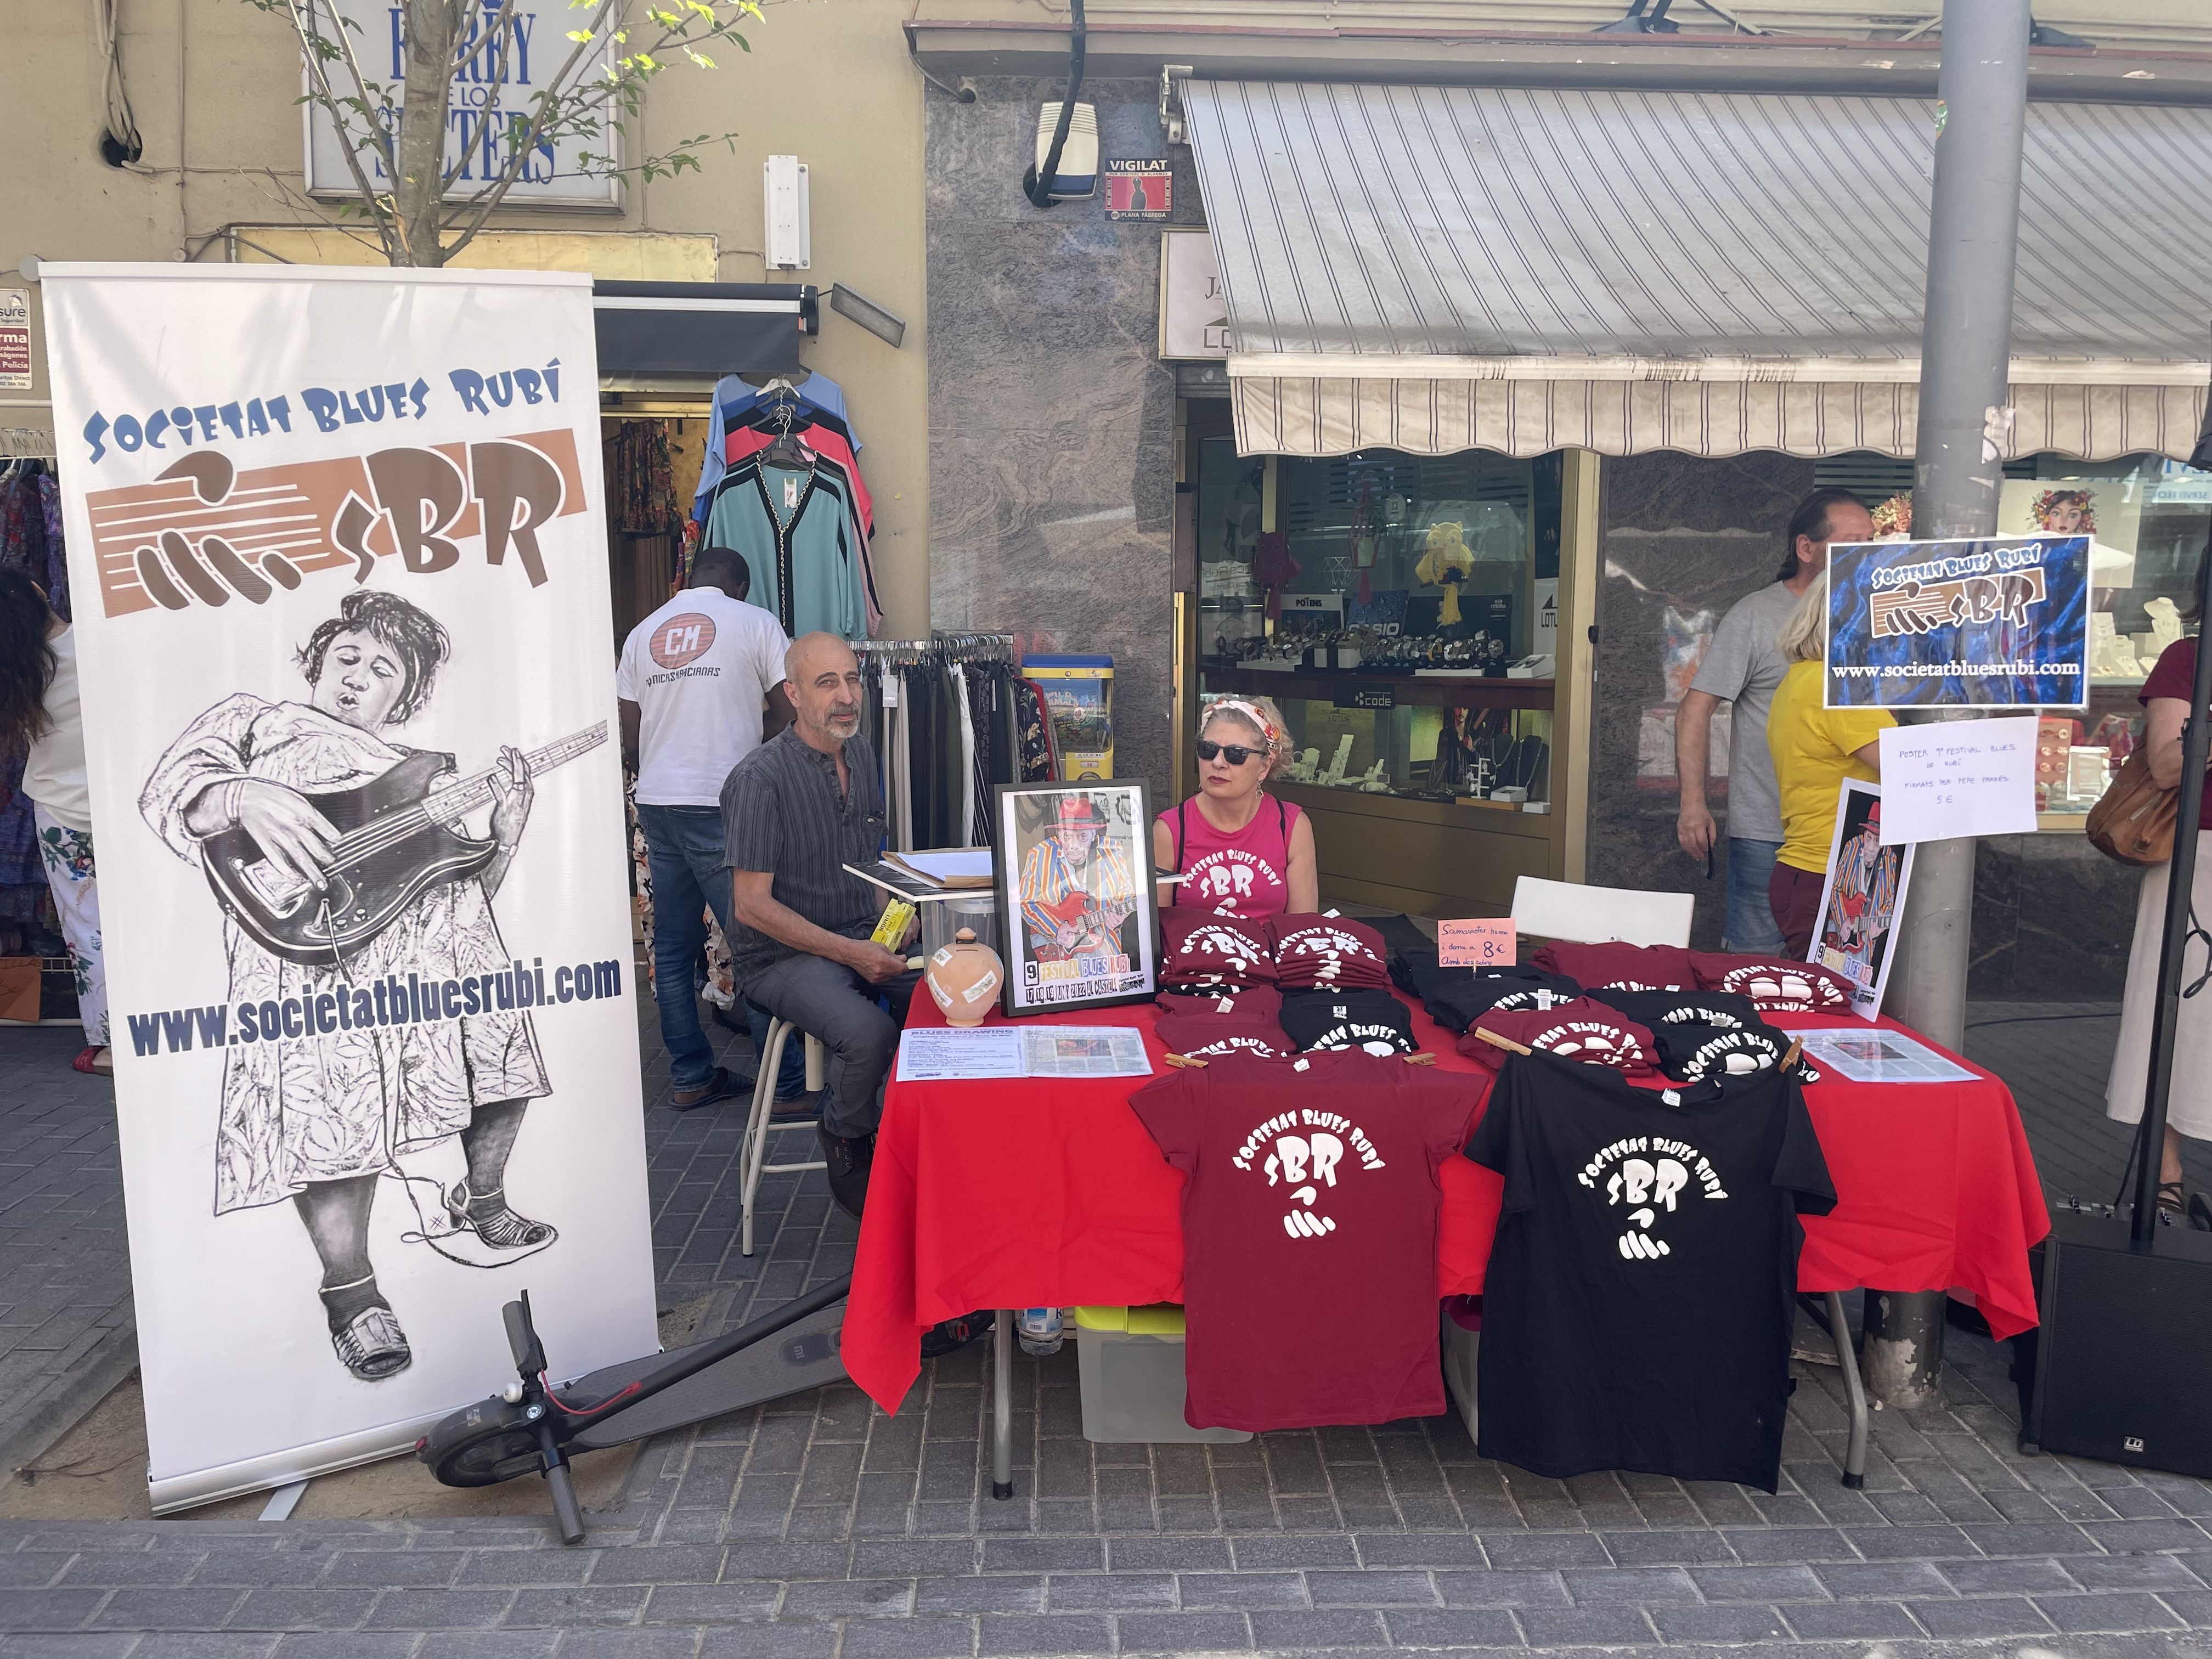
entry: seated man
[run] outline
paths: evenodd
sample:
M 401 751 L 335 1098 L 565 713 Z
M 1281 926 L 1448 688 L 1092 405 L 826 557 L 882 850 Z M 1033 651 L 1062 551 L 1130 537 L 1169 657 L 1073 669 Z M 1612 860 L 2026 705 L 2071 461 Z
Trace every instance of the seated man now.
M 823 1042 L 830 1061 L 818 1129 L 832 1193 L 841 1206 L 857 1217 L 865 1200 L 881 1094 L 918 975 L 908 969 L 905 956 L 874 943 L 870 937 L 890 895 L 843 870 L 875 862 L 882 848 L 884 823 L 876 756 L 859 732 L 862 691 L 856 659 L 842 640 L 819 631 L 803 636 L 789 648 L 783 688 L 794 711 L 794 724 L 738 762 L 724 785 L 721 798 L 735 926 L 729 939 L 739 994 Z M 878 995 L 889 995 L 894 1012 L 878 1006 Z

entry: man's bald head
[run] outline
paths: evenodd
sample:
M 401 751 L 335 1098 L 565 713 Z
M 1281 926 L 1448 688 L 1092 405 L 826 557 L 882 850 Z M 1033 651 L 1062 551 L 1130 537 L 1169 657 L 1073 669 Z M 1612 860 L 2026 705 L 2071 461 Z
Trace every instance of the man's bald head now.
M 817 631 L 803 635 L 789 646 L 785 657 L 785 690 L 793 707 L 799 734 L 809 745 L 833 754 L 859 729 L 861 687 L 856 657 L 846 642 L 833 634 Z

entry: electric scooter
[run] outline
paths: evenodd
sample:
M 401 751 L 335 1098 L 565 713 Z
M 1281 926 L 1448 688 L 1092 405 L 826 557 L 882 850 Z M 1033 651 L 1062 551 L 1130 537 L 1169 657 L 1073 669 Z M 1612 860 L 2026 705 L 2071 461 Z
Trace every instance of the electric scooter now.
M 846 1377 L 837 1346 L 842 1314 L 830 1311 L 850 1292 L 848 1273 L 720 1338 L 603 1369 L 556 1389 L 544 1380 L 548 1358 L 533 1324 L 528 1291 L 504 1306 L 503 1317 L 519 1378 L 500 1393 L 447 1416 L 416 1443 L 416 1454 L 441 1483 L 459 1487 L 486 1486 L 536 1472 L 545 1477 L 562 1542 L 580 1544 L 586 1534 L 568 1462 L 569 1453 L 616 1446 Z M 763 1346 L 764 1339 L 787 1333 L 784 1341 Z

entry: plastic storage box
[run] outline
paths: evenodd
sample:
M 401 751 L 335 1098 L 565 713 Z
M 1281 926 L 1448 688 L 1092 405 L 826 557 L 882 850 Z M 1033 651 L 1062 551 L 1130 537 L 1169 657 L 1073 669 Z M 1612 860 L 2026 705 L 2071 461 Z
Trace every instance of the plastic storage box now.
M 1184 1316 L 1181 1306 L 1170 1304 L 1131 1308 L 1094 1306 L 1074 1310 L 1084 1434 L 1089 1441 L 1109 1443 L 1233 1443 L 1251 1440 L 1249 1431 L 1229 1429 L 1194 1429 L 1183 1419 L 1186 1392 Z
M 1448 1302 L 1441 1317 L 1443 1371 L 1448 1390 L 1458 1407 L 1470 1439 L 1477 1437 L 1478 1420 L 1477 1397 L 1477 1365 L 1480 1331 L 1462 1327 L 1455 1318 Z

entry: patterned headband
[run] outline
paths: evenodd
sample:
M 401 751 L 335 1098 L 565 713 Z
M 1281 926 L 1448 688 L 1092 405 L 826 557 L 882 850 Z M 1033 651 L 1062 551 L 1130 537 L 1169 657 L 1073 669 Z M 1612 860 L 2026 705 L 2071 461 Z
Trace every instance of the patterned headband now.
M 1219 698 L 1208 704 L 1201 720 L 1200 733 L 1217 714 L 1225 710 L 1243 715 L 1261 734 L 1267 751 L 1273 753 L 1279 745 L 1280 733 L 1275 725 L 1260 708 L 1249 702 L 1231 698 Z

